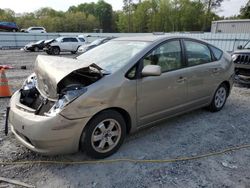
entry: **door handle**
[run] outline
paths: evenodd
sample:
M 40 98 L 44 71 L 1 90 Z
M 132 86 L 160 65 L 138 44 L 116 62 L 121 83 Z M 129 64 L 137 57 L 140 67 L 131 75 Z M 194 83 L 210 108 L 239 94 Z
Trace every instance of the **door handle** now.
M 178 83 L 182 83 L 186 81 L 186 77 L 184 77 L 180 76 L 177 81 Z

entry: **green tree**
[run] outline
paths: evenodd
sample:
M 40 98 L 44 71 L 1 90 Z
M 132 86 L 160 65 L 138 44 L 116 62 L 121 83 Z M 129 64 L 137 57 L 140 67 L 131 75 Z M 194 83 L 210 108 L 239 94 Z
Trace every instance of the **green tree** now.
M 96 5 L 96 16 L 97 16 L 99 20 L 100 26 L 104 31 L 105 32 L 111 32 L 112 30 L 112 19 L 113 13 L 112 6 L 104 1 L 103 0 L 99 0 Z
M 250 19 L 250 0 L 249 0 L 245 6 L 240 9 L 240 18 L 246 19 Z
M 203 3 L 206 8 L 205 7 L 206 11 L 206 14 L 204 18 L 203 30 L 208 30 L 208 29 L 211 25 L 211 21 L 212 21 L 214 16 L 214 12 L 211 12 L 221 6 L 221 3 L 225 0 L 203 0 Z
M 15 20 L 15 12 L 13 10 L 9 9 L 0 9 L 0 21 L 14 22 Z

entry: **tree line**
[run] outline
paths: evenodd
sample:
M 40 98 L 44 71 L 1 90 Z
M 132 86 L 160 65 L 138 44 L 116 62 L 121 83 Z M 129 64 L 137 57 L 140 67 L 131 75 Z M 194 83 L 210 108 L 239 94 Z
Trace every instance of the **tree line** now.
M 66 11 L 57 11 L 48 7 L 42 8 L 34 12 L 17 15 L 12 9 L 0 9 L 0 21 L 16 22 L 19 28 L 27 28 L 31 26 L 44 26 L 48 32 L 93 32 L 94 29 L 103 29 L 104 32 L 164 32 L 187 31 L 210 31 L 211 21 L 225 18 L 219 17 L 216 10 L 219 8 L 224 0 L 123 0 L 123 9 L 119 11 L 114 11 L 111 5 L 103 0 L 100 0 L 96 3 L 84 3 L 77 6 L 72 6 Z M 234 19 L 239 18 L 250 18 L 250 0 L 245 6 L 241 8 L 240 14 L 230 17 Z

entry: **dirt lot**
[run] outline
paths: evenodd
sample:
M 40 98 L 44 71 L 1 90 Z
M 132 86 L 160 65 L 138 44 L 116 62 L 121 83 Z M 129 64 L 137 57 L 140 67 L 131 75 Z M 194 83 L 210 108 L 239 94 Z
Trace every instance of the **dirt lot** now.
M 184 187 L 250 187 L 250 149 L 247 148 L 217 156 L 213 156 L 196 160 L 170 163 L 140 163 L 122 162 L 102 164 L 63 165 L 59 164 L 55 165 L 43 164 L 7 165 L 0 166 L 0 176 L 19 180 L 40 187 L 109 187 Z M 167 159 L 188 156 L 194 156 L 206 153 L 222 150 L 229 147 L 245 144 L 250 144 L 250 89 L 238 86 L 233 88 L 232 92 L 224 109 L 217 113 L 211 113 L 203 109 L 192 112 L 164 122 L 156 126 L 144 130 L 127 138 L 124 144 L 116 154 L 107 159 L 127 158 L 136 159 Z M 3 128 L 5 119 L 5 109 L 8 104 L 9 99 L 0 99 L 0 162 L 7 161 L 52 160 L 76 161 L 89 159 L 82 153 L 78 153 L 70 155 L 47 157 L 41 156 L 28 150 L 17 142 L 11 133 L 6 137 L 3 132 Z M 13 90 L 17 89 L 32 71 L 35 59 L 39 53 L 27 53 L 16 50 L 0 50 L 0 64 L 8 64 L 17 68 L 6 72 Z M 9 184 L 0 182 L 0 187 L 16 187 Z M 20 70 L 20 65 L 26 65 L 28 70 Z M 65 57 L 72 58 L 73 56 L 68 54 L 64 54 Z

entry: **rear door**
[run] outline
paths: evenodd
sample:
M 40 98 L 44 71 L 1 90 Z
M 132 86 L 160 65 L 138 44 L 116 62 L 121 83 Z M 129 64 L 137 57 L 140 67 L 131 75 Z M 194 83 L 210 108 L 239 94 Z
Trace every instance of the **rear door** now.
M 80 44 L 77 38 L 72 38 L 74 37 L 70 38 L 71 42 L 71 50 L 69 51 L 77 51 L 77 49 Z
M 192 107 L 202 105 L 209 103 L 214 92 L 219 83 L 219 76 L 222 70 L 221 63 L 215 59 L 210 49 L 207 44 L 199 41 L 188 39 L 184 39 L 185 52 L 186 56 L 186 61 L 188 68 L 187 67 L 188 73 L 187 79 L 188 89 L 188 99 Z
M 61 51 L 71 51 L 72 48 L 72 44 L 70 43 L 72 43 L 70 38 L 66 37 L 62 39 L 60 46 Z
M 160 45 L 142 59 L 141 63 L 143 67 L 150 64 L 153 65 L 160 65 L 163 73 L 159 76 L 151 76 L 145 77 L 138 79 L 137 84 L 137 113 L 139 127 L 150 123 L 167 117 L 177 113 L 185 109 L 185 104 L 187 101 L 187 94 L 186 71 L 183 65 L 183 60 L 181 45 L 179 40 L 172 40 L 164 43 Z

